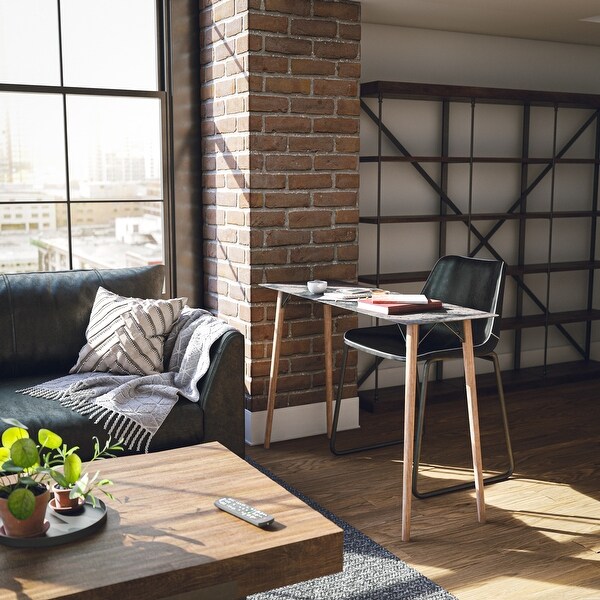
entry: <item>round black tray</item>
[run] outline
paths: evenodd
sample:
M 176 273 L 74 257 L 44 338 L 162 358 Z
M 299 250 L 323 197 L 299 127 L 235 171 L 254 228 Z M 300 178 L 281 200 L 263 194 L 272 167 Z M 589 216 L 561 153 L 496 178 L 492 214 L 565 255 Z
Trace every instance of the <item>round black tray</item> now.
M 85 503 L 80 510 L 73 514 L 58 514 L 49 505 L 46 511 L 46 520 L 49 526 L 45 534 L 36 537 L 24 538 L 16 538 L 5 535 L 3 527 L 0 528 L 0 544 L 15 547 L 33 547 L 37 548 L 54 546 L 80 539 L 89 535 L 102 527 L 106 521 L 107 515 L 106 505 L 101 500 L 97 500 L 96 508 L 89 502 Z

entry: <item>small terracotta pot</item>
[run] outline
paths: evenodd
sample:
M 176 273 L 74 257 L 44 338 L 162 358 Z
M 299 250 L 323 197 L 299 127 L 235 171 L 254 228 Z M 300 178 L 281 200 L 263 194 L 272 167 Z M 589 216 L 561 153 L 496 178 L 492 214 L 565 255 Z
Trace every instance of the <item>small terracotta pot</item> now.
M 35 496 L 35 506 L 33 514 L 28 519 L 20 520 L 13 516 L 8 507 L 8 502 L 6 498 L 0 498 L 0 518 L 2 519 L 5 535 L 12 537 L 32 537 L 43 534 L 45 530 L 44 526 L 46 510 L 50 497 L 50 490 L 44 485 L 44 491 Z
M 63 488 L 55 484 L 52 488 L 52 491 L 54 496 L 55 504 L 58 508 L 65 509 L 74 509 L 79 507 L 79 498 L 74 498 L 72 499 L 69 497 L 71 490 L 70 488 Z

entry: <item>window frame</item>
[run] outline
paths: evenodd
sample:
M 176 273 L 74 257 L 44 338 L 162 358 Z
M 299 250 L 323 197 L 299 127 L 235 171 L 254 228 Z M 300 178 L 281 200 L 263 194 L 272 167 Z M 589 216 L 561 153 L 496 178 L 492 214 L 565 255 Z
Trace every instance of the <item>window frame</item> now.
M 156 22 L 156 74 L 157 90 L 143 90 L 115 88 L 64 86 L 63 53 L 61 16 L 61 1 L 57 0 L 60 77 L 60 85 L 16 84 L 0 82 L 0 93 L 48 94 L 61 97 L 62 105 L 64 149 L 65 200 L 53 200 L 41 202 L 37 200 L 20 200 L 18 204 L 52 204 L 65 206 L 67 214 L 68 258 L 69 271 L 73 269 L 73 245 L 71 215 L 73 201 L 71 199 L 69 164 L 69 150 L 67 108 L 67 97 L 72 96 L 94 96 L 140 98 L 157 98 L 160 104 L 161 157 L 162 197 L 152 201 L 163 203 L 163 251 L 165 270 L 165 293 L 170 296 L 176 294 L 174 216 L 174 179 L 172 163 L 173 147 L 171 50 L 170 45 L 170 0 L 155 0 Z M 137 202 L 129 199 L 109 201 L 118 204 Z M 102 199 L 89 199 L 85 203 L 107 203 Z M 0 205 L 14 205 L 14 202 L 0 199 Z

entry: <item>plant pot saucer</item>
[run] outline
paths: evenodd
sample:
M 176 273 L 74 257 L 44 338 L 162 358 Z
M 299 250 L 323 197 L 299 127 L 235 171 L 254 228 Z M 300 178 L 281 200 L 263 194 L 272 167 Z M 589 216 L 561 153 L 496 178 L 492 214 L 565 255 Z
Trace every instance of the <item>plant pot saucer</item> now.
M 55 512 L 62 515 L 75 514 L 79 513 L 82 509 L 85 502 L 85 498 L 79 498 L 77 506 L 71 507 L 61 507 L 57 505 L 55 497 L 49 501 L 50 508 Z
M 32 536 L 20 536 L 16 537 L 7 535 L 4 528 L 4 525 L 0 525 L 0 536 L 6 538 L 13 539 L 17 540 L 27 538 L 27 539 L 32 538 L 43 536 L 48 530 L 50 526 L 50 522 L 46 519 L 44 522 L 42 531 Z

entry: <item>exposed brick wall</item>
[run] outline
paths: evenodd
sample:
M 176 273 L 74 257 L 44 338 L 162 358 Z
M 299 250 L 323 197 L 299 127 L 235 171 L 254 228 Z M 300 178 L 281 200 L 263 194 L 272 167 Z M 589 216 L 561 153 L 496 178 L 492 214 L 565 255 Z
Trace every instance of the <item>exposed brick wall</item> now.
M 204 0 L 201 21 L 203 28 L 203 85 L 205 262 L 207 305 L 238 327 L 246 337 L 248 408 L 254 411 L 266 408 L 274 313 L 275 293 L 258 287 L 258 283 L 304 281 L 315 278 L 356 281 L 357 271 L 359 110 L 360 40 L 360 7 L 357 2 L 309 0 Z M 277 407 L 324 401 L 322 307 L 309 302 L 290 302 L 287 306 L 277 400 Z M 341 362 L 342 332 L 357 323 L 354 315 L 334 310 L 334 346 L 337 366 Z M 354 366 L 348 371 L 346 395 L 354 393 Z

